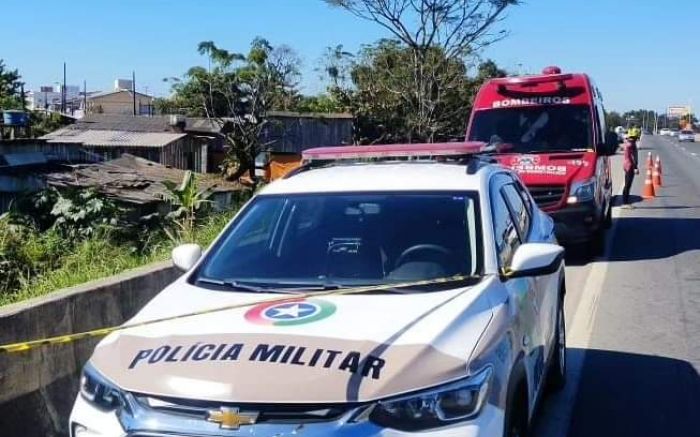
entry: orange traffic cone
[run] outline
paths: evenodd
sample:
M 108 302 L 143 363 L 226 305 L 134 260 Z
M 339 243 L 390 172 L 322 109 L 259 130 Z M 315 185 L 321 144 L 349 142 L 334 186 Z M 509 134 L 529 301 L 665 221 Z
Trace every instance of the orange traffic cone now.
M 660 164 L 660 159 L 658 155 L 657 156 L 655 162 L 654 160 L 654 165 L 652 173 L 652 178 L 655 191 L 658 191 L 658 187 L 662 187 L 662 182 Z
M 647 168 L 646 175 L 642 197 L 645 199 L 653 199 L 655 196 L 655 192 L 653 183 L 652 178 L 652 170 L 649 168 Z
M 653 166 L 653 161 L 651 152 L 648 152 L 648 154 L 646 164 L 647 169 L 652 170 Z

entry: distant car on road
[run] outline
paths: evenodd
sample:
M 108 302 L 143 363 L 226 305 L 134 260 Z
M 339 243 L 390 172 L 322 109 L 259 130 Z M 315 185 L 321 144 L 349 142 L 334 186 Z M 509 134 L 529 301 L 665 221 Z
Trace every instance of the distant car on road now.
M 669 135 L 672 137 L 678 137 L 679 133 L 680 132 L 676 129 L 670 129 L 669 131 Z
M 684 141 L 691 142 L 695 142 L 695 134 L 693 131 L 689 130 L 682 130 L 678 135 L 678 141 L 681 142 L 686 142 Z

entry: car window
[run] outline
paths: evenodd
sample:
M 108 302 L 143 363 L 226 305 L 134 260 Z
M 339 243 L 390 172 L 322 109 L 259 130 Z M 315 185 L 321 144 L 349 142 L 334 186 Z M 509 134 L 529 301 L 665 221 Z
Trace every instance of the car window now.
M 514 179 L 514 184 L 516 189 L 523 201 L 525 205 L 527 212 L 532 220 L 533 214 L 533 201 L 531 197 L 528 193 L 526 188 L 525 188 L 520 181 Z
M 496 248 L 500 266 L 503 267 L 509 266 L 515 251 L 520 244 L 519 236 L 506 201 L 500 189 L 497 189 L 502 186 L 497 183 L 493 183 L 491 193 L 492 217 L 494 229 Z
M 507 184 L 502 187 L 501 192 L 506 199 L 509 206 L 512 218 L 517 227 L 521 242 L 526 242 L 529 236 L 530 222 L 530 216 L 524 203 L 514 184 Z
M 261 196 L 238 217 L 208 254 L 194 279 L 211 282 L 245 281 L 268 286 L 343 285 L 347 286 L 415 281 L 458 275 L 476 275 L 479 270 L 481 253 L 476 193 L 388 193 L 324 194 L 281 196 Z
M 240 222 L 237 231 L 242 237 L 235 240 L 234 244 L 236 248 L 248 250 L 254 247 L 258 247 L 262 248 L 271 244 L 274 235 L 280 231 L 275 229 L 279 226 L 279 218 L 282 211 L 281 205 L 263 204 L 258 203 L 251 206 L 248 212 Z M 250 217 L 259 217 L 259 220 L 251 220 Z

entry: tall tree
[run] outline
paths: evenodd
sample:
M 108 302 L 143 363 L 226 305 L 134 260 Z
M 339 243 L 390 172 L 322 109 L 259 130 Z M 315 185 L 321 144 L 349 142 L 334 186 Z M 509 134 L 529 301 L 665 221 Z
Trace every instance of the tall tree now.
M 656 112 L 652 110 L 644 109 L 640 109 L 636 110 L 628 111 L 621 115 L 622 122 L 617 125 L 627 126 L 635 124 L 646 129 L 654 129 L 654 124 L 655 116 Z
M 357 56 L 346 54 L 339 56 L 337 51 L 331 50 L 325 63 L 330 80 L 329 92 L 339 107 L 355 115 L 355 141 L 359 143 L 370 143 L 440 141 L 455 139 L 463 139 L 467 120 L 476 90 L 486 79 L 505 76 L 505 72 L 492 61 L 487 61 L 479 65 L 475 75 L 470 75 L 466 64 L 459 58 L 448 59 L 439 47 L 434 47 L 429 51 L 423 69 L 430 74 L 434 86 L 430 93 L 431 109 L 427 120 L 416 110 L 417 100 L 411 61 L 413 57 L 412 51 L 397 40 L 383 40 L 374 45 L 365 46 Z
M 18 70 L 11 70 L 7 68 L 3 60 L 0 58 L 0 109 L 18 109 L 22 107 L 22 97 L 21 92 L 23 83 Z
M 405 48 L 406 53 L 402 60 L 406 67 L 402 80 L 410 82 L 410 96 L 406 96 L 409 102 L 412 116 L 410 140 L 433 141 L 442 129 L 443 122 L 439 108 L 443 106 L 446 90 L 460 85 L 454 81 L 456 74 L 439 74 L 454 71 L 456 61 L 464 63 L 480 49 L 505 37 L 505 31 L 494 28 L 509 6 L 517 4 L 519 0 L 324 0 L 330 5 L 342 8 L 358 17 L 375 23 L 389 31 L 399 45 L 395 48 Z M 396 92 L 387 88 L 386 93 Z
M 607 112 L 605 117 L 606 121 L 606 125 L 608 129 L 613 129 L 619 126 L 624 126 L 625 124 L 624 118 L 618 112 L 614 111 Z
M 292 108 L 299 97 L 297 91 L 300 61 L 295 52 L 287 46 L 272 46 L 266 39 L 256 38 L 252 43 L 249 51 L 246 55 L 219 48 L 212 40 L 199 43 L 198 51 L 209 59 L 208 67 L 192 67 L 182 79 L 169 79 L 173 84 L 174 93 L 171 104 L 162 103 L 162 108 L 173 108 L 190 115 L 206 116 L 218 127 L 229 148 L 223 169 L 228 178 L 237 179 L 249 170 L 254 180 L 255 158 L 263 146 L 260 140 L 261 134 L 269 124 L 268 115 L 269 110 Z

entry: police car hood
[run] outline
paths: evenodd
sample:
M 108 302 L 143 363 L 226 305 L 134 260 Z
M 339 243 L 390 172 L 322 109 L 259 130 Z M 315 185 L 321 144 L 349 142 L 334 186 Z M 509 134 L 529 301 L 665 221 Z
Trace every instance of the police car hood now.
M 501 154 L 494 156 L 499 163 L 516 171 L 526 185 L 536 185 L 540 184 L 551 185 L 568 185 L 574 180 L 584 179 L 588 173 L 592 176 L 596 158 L 595 152 L 591 151 L 581 152 L 541 153 L 535 154 Z
M 164 397 L 185 398 L 227 402 L 290 403 L 354 402 L 373 400 L 433 386 L 466 376 L 469 357 L 492 317 L 491 305 L 484 292 L 493 279 L 488 277 L 473 287 L 418 294 L 325 295 L 317 298 L 297 299 L 284 295 L 214 291 L 196 288 L 179 279 L 155 298 L 129 323 L 135 323 L 220 307 L 269 300 L 273 302 L 172 320 L 113 333 L 98 344 L 90 363 L 105 377 L 124 390 Z

